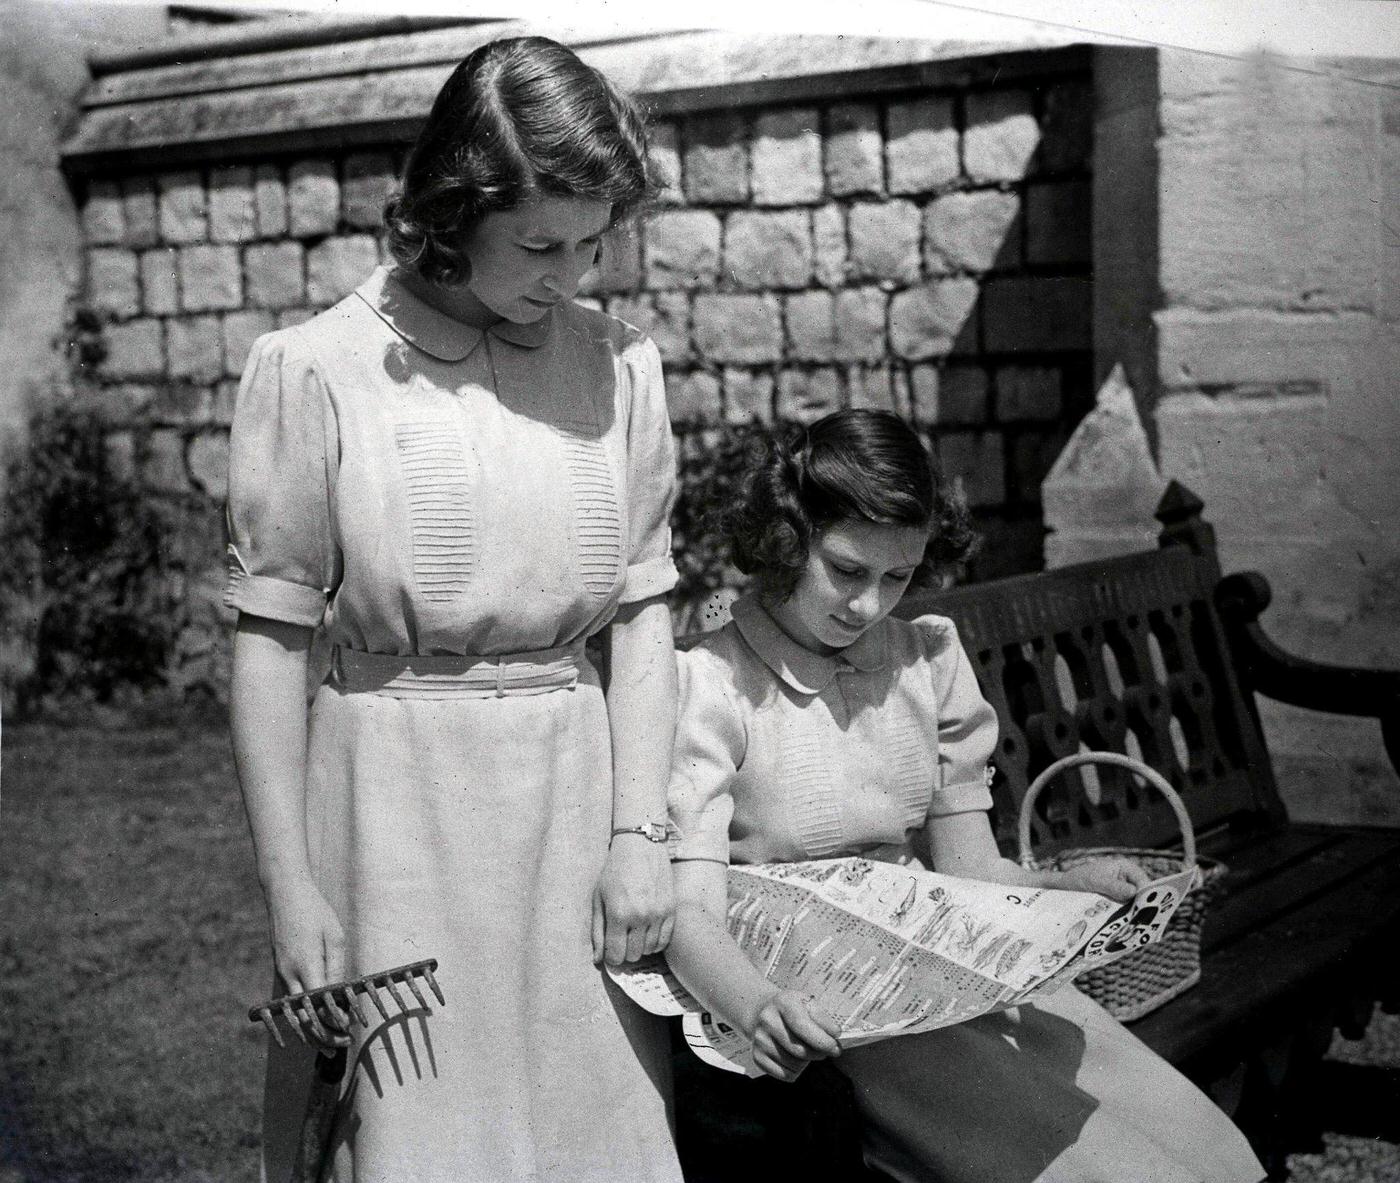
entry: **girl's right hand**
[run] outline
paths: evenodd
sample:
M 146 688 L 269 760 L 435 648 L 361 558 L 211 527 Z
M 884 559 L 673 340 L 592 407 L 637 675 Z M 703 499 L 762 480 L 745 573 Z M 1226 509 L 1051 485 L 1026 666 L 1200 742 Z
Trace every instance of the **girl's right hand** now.
M 287 994 L 303 993 L 344 979 L 346 975 L 345 936 L 340 920 L 310 878 L 285 885 L 267 895 L 275 971 Z M 322 1050 L 348 1046 L 350 1042 L 345 1023 L 319 1007 L 317 1012 L 329 1037 L 321 1040 L 309 1027 L 302 1027 L 313 1045 Z
M 794 1081 L 809 1062 L 840 1055 L 839 1026 L 833 1018 L 810 1008 L 805 998 L 794 990 L 774 992 L 756 1011 L 750 1034 L 755 1064 L 768 1075 L 786 1082 Z

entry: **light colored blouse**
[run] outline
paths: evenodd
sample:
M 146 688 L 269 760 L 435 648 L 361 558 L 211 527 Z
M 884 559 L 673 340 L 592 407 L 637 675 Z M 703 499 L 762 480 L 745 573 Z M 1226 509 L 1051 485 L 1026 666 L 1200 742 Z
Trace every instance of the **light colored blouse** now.
M 324 622 L 333 642 L 349 650 L 396 655 L 494 655 L 532 653 L 578 643 L 607 624 L 618 605 L 665 593 L 678 578 L 669 551 L 669 516 L 675 493 L 675 462 L 657 350 L 651 341 L 625 323 L 577 305 L 560 306 L 532 325 L 501 323 L 485 331 L 466 326 L 418 299 L 383 267 L 353 294 L 309 323 L 260 337 L 252 350 L 237 401 L 230 466 L 228 604 L 245 612 L 307 626 Z
M 898 862 L 913 856 L 911 839 L 930 817 L 991 808 L 986 769 L 998 735 L 995 711 L 984 699 L 951 620 L 931 615 L 909 622 L 887 618 L 833 657 L 812 653 L 788 637 L 752 595 L 734 602 L 731 622 L 679 655 L 680 703 L 669 796 L 673 858 L 745 863 L 812 859 L 859 852 Z

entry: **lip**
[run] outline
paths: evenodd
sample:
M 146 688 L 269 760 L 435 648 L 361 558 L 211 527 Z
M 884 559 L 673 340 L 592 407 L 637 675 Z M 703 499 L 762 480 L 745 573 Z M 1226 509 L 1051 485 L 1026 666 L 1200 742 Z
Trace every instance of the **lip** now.
M 547 309 L 555 307 L 561 301 L 555 300 L 542 300 L 527 296 L 521 298 L 526 302 L 534 306 Z
M 846 621 L 839 617 L 833 615 L 829 618 L 845 631 L 852 632 L 859 632 L 866 627 L 863 623 L 853 624 Z

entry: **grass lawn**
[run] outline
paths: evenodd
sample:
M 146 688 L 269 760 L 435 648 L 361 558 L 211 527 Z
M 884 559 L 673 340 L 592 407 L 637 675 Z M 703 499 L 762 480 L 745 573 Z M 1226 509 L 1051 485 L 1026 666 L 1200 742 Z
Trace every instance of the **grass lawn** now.
M 4 727 L 0 874 L 0 1183 L 79 1183 L 126 1180 L 236 1183 L 256 1179 L 263 1032 L 246 1021 L 246 1008 L 266 995 L 270 978 L 264 914 L 224 726 L 211 722 L 119 730 L 12 725 Z

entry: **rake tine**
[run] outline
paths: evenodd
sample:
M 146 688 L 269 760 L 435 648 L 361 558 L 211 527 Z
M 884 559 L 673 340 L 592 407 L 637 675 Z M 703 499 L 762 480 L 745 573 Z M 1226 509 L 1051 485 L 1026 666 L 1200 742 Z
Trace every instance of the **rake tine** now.
M 258 1009 L 258 1017 L 268 1030 L 280 1048 L 286 1048 L 285 1041 L 272 1016 L 270 1009 L 265 1006 Z
M 425 965 L 422 971 L 432 991 L 440 1005 L 445 1005 L 445 999 L 443 993 L 436 980 L 433 971 L 431 963 Z
M 346 986 L 344 989 L 345 998 L 349 1008 L 351 1010 L 361 1026 L 368 1027 L 368 1021 L 355 995 L 353 986 Z
M 308 1040 L 299 1019 L 293 1011 L 290 998 L 282 998 L 280 1005 L 281 1013 L 288 1024 L 302 1042 L 307 1044 Z
M 334 1020 L 341 1032 L 348 1031 L 351 1025 L 351 1020 L 348 1014 L 343 1011 L 335 999 L 333 989 L 327 988 L 317 993 L 317 1001 Z
M 399 992 L 395 980 L 391 975 L 385 978 L 385 985 L 399 1009 L 401 1013 L 407 1013 L 410 1008 L 406 1004 L 402 996 Z
M 426 1011 L 431 1009 L 417 983 L 414 973 L 409 973 L 406 977 L 406 983 L 412 992 L 420 1007 Z
M 330 1042 L 330 1037 L 316 1014 L 313 1002 L 309 996 L 304 995 L 300 1001 L 302 1017 L 310 1026 L 312 1031 L 318 1039 L 324 1042 Z
M 371 980 L 366 983 L 365 989 L 373 1001 L 381 1016 L 386 1022 L 391 1018 L 379 995 L 375 983 Z

